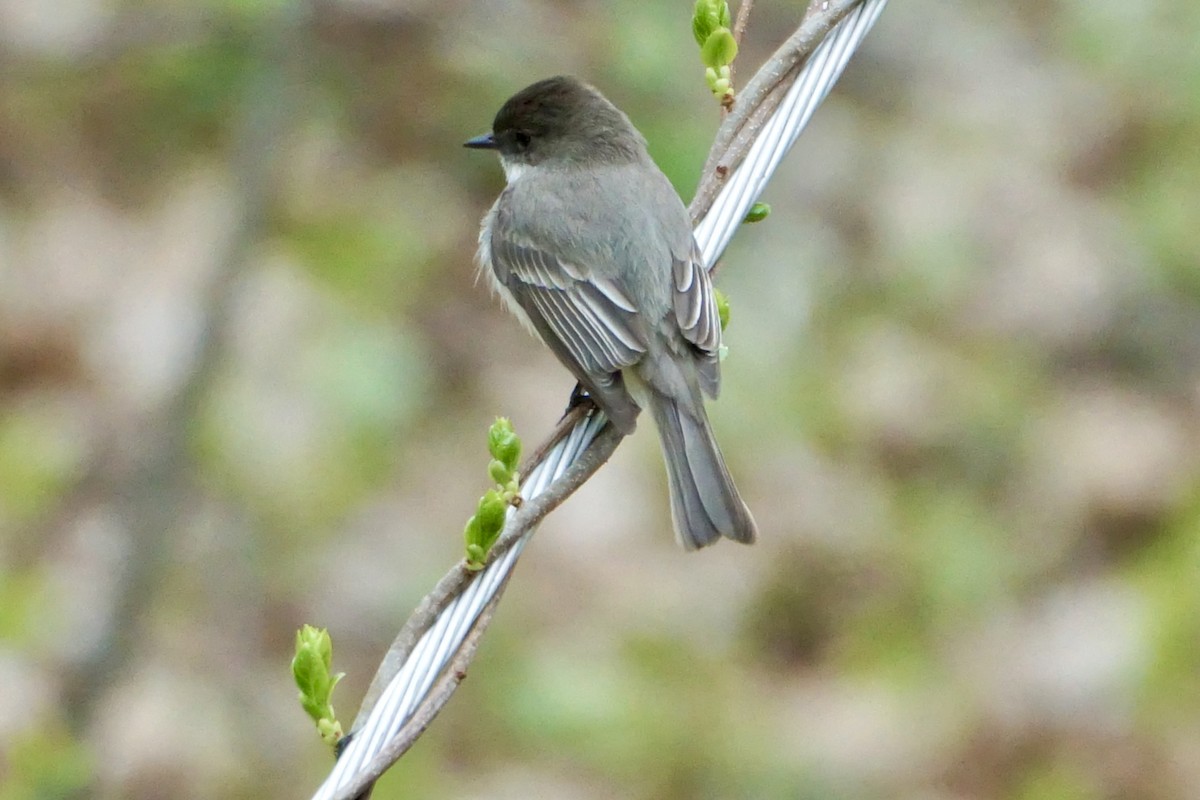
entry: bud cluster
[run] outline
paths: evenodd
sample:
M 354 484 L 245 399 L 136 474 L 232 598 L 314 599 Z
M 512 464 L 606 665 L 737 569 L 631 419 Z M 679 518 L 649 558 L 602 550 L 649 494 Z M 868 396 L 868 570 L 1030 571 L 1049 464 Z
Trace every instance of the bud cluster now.
M 491 459 L 488 465 L 488 475 L 496 485 L 487 491 L 479 501 L 476 512 L 468 521 L 464 530 L 467 568 L 474 570 L 482 569 L 489 553 L 504 527 L 509 507 L 520 505 L 518 467 L 521 451 L 521 442 L 508 419 L 499 417 L 488 431 L 488 447 Z

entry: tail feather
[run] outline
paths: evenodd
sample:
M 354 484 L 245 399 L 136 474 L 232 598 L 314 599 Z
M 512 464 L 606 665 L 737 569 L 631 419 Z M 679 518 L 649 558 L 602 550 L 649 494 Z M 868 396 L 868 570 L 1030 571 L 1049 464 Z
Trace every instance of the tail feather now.
M 691 550 L 710 545 L 722 536 L 747 544 L 756 540 L 757 528 L 749 510 L 741 499 L 716 442 L 701 403 L 695 403 L 696 414 L 671 398 L 656 394 L 649 404 L 657 426 L 667 468 L 672 516 L 677 539 L 686 549 Z

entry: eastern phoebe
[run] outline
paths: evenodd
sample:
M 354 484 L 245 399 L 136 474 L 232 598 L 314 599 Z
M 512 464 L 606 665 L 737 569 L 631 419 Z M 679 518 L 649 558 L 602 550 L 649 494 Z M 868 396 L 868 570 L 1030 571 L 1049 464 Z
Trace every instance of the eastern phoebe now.
M 497 150 L 508 184 L 482 222 L 478 256 L 482 268 L 514 314 L 541 337 L 623 435 L 633 433 L 640 408 L 649 408 L 658 429 L 669 480 L 672 516 L 678 541 L 689 550 L 709 545 L 722 536 L 748 544 L 756 539 L 756 526 L 729 473 L 706 416 L 702 394 L 718 396 L 721 330 L 709 274 L 693 238 L 689 217 L 673 187 L 651 159 L 645 141 L 626 116 L 595 89 L 571 77 L 553 77 L 524 88 L 504 104 L 493 121 L 492 132 L 467 141 L 466 147 Z

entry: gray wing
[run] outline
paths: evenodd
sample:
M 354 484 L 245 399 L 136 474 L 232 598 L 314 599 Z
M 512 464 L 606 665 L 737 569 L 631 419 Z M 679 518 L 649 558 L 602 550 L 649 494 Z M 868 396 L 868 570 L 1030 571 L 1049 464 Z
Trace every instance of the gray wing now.
M 648 347 L 644 325 L 638 317 L 637 308 L 618 281 L 597 276 L 588 268 L 566 262 L 528 242 L 497 234 L 492 240 L 491 255 L 497 278 L 505 285 L 538 328 L 547 327 L 569 356 L 568 366 L 574 373 L 598 377 L 616 372 L 637 362 Z
M 702 388 L 711 397 L 715 398 L 719 390 L 719 362 L 718 353 L 721 343 L 721 327 L 711 278 L 698 248 L 693 241 L 689 259 L 674 259 L 672 268 L 673 288 L 673 310 L 683 336 L 698 349 L 697 363 Z

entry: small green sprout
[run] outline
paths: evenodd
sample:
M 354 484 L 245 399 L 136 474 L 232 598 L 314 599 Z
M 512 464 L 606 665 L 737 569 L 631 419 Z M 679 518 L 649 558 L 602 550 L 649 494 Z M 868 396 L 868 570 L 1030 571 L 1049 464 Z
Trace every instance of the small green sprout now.
M 731 24 L 728 3 L 723 0 L 697 0 L 694 11 L 692 26 L 694 36 L 700 48 L 701 61 L 705 66 L 706 82 L 714 95 L 726 108 L 733 103 L 734 95 L 731 80 L 730 65 L 737 56 L 738 44 L 730 29 Z
M 730 30 L 726 28 L 716 28 L 701 47 L 701 58 L 706 67 L 720 69 L 726 67 L 736 58 L 738 47 L 736 40 Z
M 467 568 L 473 570 L 482 569 L 490 551 L 503 529 L 507 517 L 508 507 L 520 504 L 520 490 L 518 469 L 521 451 L 521 442 L 508 419 L 498 418 L 488 431 L 488 450 L 492 457 L 488 465 L 488 473 L 495 486 L 487 491 L 479 501 L 476 512 L 468 521 L 464 529 L 464 534 Z
M 506 418 L 499 417 L 490 428 L 488 435 L 488 449 L 493 458 L 503 463 L 510 471 L 515 472 L 519 462 L 521 451 L 521 442 L 514 430 L 510 421 Z
M 728 325 L 730 318 L 730 305 L 728 299 L 724 293 L 714 287 L 714 298 L 717 308 L 721 328 L 723 332 Z M 728 347 L 722 343 L 718 348 L 718 361 L 724 361 L 728 354 Z
M 468 520 L 464 528 L 464 535 L 466 559 L 468 568 L 474 570 L 480 569 L 486 559 L 488 551 L 495 540 L 488 541 L 488 537 L 483 532 L 479 523 L 477 515 L 472 515 Z
M 724 293 L 719 290 L 714 288 L 714 297 L 717 308 L 722 332 L 728 326 L 730 315 L 730 307 L 728 299 Z
M 728 3 L 723 0 L 697 0 L 692 21 L 693 33 L 698 45 L 702 47 L 715 29 L 723 27 L 727 29 L 731 27 L 731 18 Z
M 332 657 L 332 645 L 329 631 L 306 624 L 296 634 L 296 652 L 291 665 L 294 679 L 299 689 L 299 699 L 302 706 L 316 724 L 321 738 L 332 746 L 342 737 L 343 731 L 330 701 L 333 690 L 345 673 L 331 673 Z
M 771 212 L 771 208 L 769 204 L 759 202 L 755 202 L 747 213 L 744 219 L 744 223 L 757 223 L 767 218 Z

